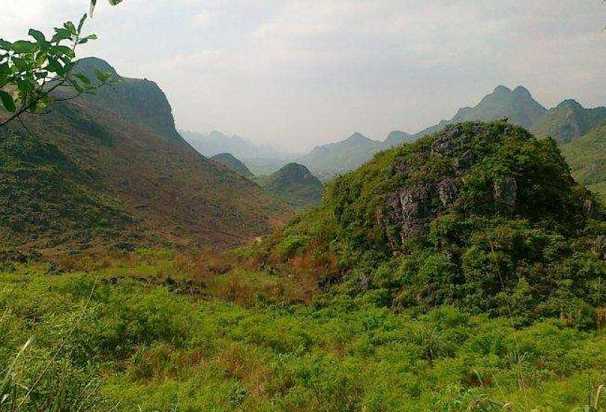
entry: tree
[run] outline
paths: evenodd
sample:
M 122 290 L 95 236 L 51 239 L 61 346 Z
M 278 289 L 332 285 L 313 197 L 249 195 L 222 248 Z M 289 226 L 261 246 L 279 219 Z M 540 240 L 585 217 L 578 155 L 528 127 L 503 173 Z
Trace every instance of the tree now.
M 111 74 L 98 71 L 94 72 L 96 79 L 90 79 L 86 75 L 74 71 L 77 62 L 76 51 L 79 46 L 97 38 L 95 34 L 84 35 L 83 29 L 89 15 L 92 16 L 98 0 L 91 0 L 89 14 L 84 14 L 77 26 L 71 21 L 64 23 L 62 27 L 55 28 L 53 36 L 49 39 L 40 31 L 31 28 L 28 33 L 31 39 L 12 42 L 0 39 L 0 109 L 4 108 L 9 114 L 8 118 L 0 121 L 0 128 L 15 120 L 21 121 L 21 116 L 26 113 L 41 113 L 51 104 L 56 101 L 72 99 L 84 93 L 93 93 L 98 88 L 112 81 Z M 60 88 L 72 90 L 75 94 L 67 97 L 58 97 L 53 92 Z M 124 0 L 107 0 L 112 5 L 117 5 Z

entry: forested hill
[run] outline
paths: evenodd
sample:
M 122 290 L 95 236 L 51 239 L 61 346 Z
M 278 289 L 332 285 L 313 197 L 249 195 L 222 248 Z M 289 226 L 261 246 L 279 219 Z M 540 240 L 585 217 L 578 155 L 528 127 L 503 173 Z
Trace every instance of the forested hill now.
M 606 275 L 604 256 L 605 215 L 594 196 L 573 180 L 568 167 L 553 140 L 536 138 L 523 129 L 502 121 L 493 123 L 465 123 L 448 126 L 441 132 L 381 153 L 361 168 L 337 178 L 329 186 L 321 206 L 285 227 L 281 237 L 269 239 L 261 256 L 272 256 L 266 265 L 279 265 L 286 261 L 312 261 L 309 274 L 318 273 L 318 285 L 340 284 L 339 289 L 349 294 L 361 294 L 390 307 L 427 309 L 444 304 L 454 305 L 470 311 L 517 317 L 524 321 L 542 316 L 571 317 L 581 323 L 594 318 L 576 318 L 579 314 L 605 304 L 606 290 L 599 281 Z

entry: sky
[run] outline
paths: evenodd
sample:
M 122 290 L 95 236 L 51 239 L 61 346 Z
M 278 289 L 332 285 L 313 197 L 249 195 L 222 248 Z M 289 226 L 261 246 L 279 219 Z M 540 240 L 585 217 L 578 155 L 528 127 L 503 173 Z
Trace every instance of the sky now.
M 566 98 L 574 98 L 587 107 L 606 105 L 606 5 L 600 0 L 128 0 L 114 8 L 100 0 L 100 5 L 87 27 L 100 38 L 81 49 L 81 56 L 94 55 L 107 60 L 122 76 L 152 79 L 159 84 L 171 102 L 178 128 L 205 132 L 215 129 L 294 152 L 309 150 L 316 145 L 340 140 L 357 131 L 376 139 L 384 139 L 391 130 L 417 131 L 454 115 L 458 107 L 474 105 L 498 85 L 527 87 L 540 102 L 550 108 Z M 67 20 L 77 20 L 88 9 L 88 0 L 1 0 L 0 37 L 10 40 L 24 37 L 29 26 L 47 31 Z

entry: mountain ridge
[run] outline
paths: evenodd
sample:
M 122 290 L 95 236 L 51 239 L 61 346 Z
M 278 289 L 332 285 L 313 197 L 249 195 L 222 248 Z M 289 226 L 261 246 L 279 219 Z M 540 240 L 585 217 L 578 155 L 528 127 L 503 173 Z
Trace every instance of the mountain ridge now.
M 106 199 L 130 218 L 111 227 L 114 233 L 124 233 L 124 242 L 179 245 L 186 247 L 209 245 L 224 247 L 240 244 L 270 231 L 275 224 L 288 218 L 292 213 L 285 204 L 268 196 L 253 182 L 204 158 L 182 139 L 175 129 L 166 130 L 174 121 L 166 96 L 151 81 L 118 82 L 119 87 L 105 90 L 100 96 L 83 96 L 67 102 L 56 103 L 45 116 L 28 115 L 24 120 L 37 143 L 16 139 L 12 149 L 6 148 L 4 155 L 10 158 L 0 166 L 3 182 L 13 181 L 24 173 L 37 179 L 39 187 L 45 181 L 69 180 L 66 169 L 45 166 L 46 159 L 35 156 L 40 145 L 53 147 L 44 153 L 58 153 L 78 169 L 79 174 L 91 178 L 79 180 L 70 193 L 70 198 L 78 208 L 79 199 L 86 201 L 86 192 L 92 200 Z M 100 236 L 75 229 L 57 237 L 57 228 L 50 230 L 47 223 L 59 215 L 77 229 L 77 215 L 61 208 L 59 203 L 39 196 L 26 185 L 18 186 L 4 185 L 0 191 L 1 203 L 21 204 L 28 215 L 20 218 L 9 206 L 0 211 L 1 232 L 15 244 L 41 245 L 45 248 L 71 246 L 82 248 L 115 242 L 119 236 Z M 12 225 L 16 218 L 29 220 L 31 230 L 20 235 L 18 228 Z M 23 133 L 19 125 L 13 124 L 6 133 Z M 130 107 L 140 100 L 147 100 L 145 107 Z M 93 209 L 104 210 L 102 202 Z M 148 106 L 162 109 L 148 111 Z M 104 106 L 109 102 L 113 103 L 110 108 Z
M 210 160 L 218 163 L 249 179 L 253 179 L 254 175 L 243 162 L 238 159 L 230 153 L 221 153 L 211 157 Z

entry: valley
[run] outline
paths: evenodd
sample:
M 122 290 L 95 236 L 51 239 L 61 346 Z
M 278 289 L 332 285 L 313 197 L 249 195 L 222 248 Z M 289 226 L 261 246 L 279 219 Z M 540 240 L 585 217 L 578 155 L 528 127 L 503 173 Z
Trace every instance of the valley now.
M 603 51 L 594 32 L 573 35 L 602 9 L 565 3 L 499 4 L 396 2 L 241 2 L 182 2 L 86 1 L 90 9 L 77 24 L 69 21 L 49 35 L 32 28 L 26 40 L 0 40 L 0 412 L 144 411 L 497 412 L 606 411 L 606 106 L 584 107 L 600 101 L 599 74 L 590 69 Z M 48 3 L 34 1 L 7 6 L 0 18 L 8 33 L 49 12 Z M 437 120 L 496 79 L 537 86 L 537 98 L 525 87 L 498 86 L 473 106 L 464 106 L 446 120 Z M 83 30 L 89 23 L 108 37 L 103 47 L 87 45 L 98 37 Z M 101 49 L 116 62 L 89 56 Z M 560 96 L 571 89 L 580 92 L 574 99 Z M 575 37 L 571 47 L 561 35 Z M 588 44 L 593 53 L 583 61 Z

